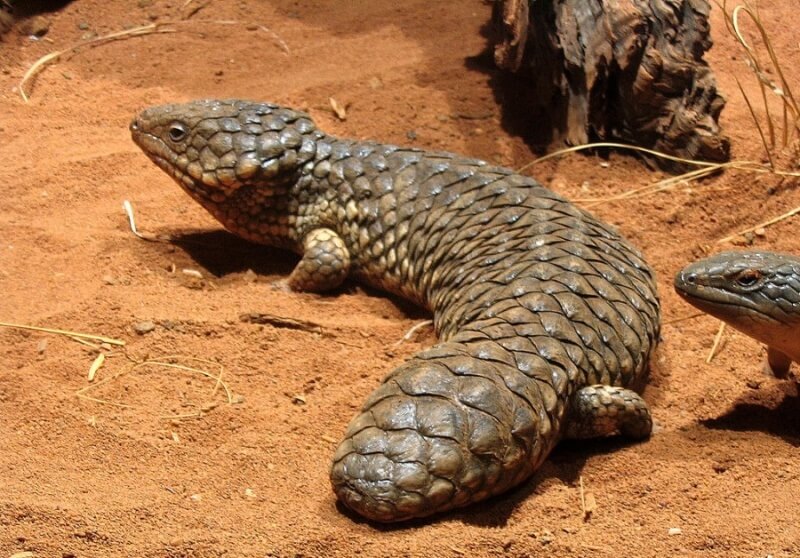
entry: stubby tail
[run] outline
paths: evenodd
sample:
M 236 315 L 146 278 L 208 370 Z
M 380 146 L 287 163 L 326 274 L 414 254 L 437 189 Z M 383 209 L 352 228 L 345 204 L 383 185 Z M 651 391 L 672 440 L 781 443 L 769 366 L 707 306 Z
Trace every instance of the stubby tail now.
M 500 322 L 485 326 L 482 331 L 467 331 L 418 355 L 395 370 L 368 399 L 359 415 L 351 422 L 334 458 L 331 475 L 334 490 L 341 501 L 368 519 L 384 522 L 400 521 L 463 506 L 500 493 L 523 481 L 532 473 L 556 443 L 568 384 L 579 372 L 561 344 L 552 344 L 549 360 L 538 354 L 532 340 L 520 335 L 519 328 Z

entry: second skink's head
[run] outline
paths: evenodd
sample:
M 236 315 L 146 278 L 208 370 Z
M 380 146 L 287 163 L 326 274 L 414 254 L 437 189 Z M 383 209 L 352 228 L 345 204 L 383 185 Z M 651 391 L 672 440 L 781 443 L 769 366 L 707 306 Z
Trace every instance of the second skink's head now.
M 772 337 L 782 328 L 796 329 L 800 323 L 800 258 L 790 255 L 757 251 L 739 251 L 721 253 L 688 265 L 675 276 L 674 285 L 678 294 L 691 304 L 761 341 L 769 344 Z

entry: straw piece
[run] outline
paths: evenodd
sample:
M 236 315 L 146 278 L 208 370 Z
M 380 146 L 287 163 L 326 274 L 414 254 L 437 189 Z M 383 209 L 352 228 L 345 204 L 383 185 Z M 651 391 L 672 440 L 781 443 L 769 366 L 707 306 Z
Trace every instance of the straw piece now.
M 798 206 L 788 212 L 758 224 L 725 237 L 717 241 L 717 243 L 724 243 L 750 232 L 753 232 L 760 228 L 765 228 L 772 225 L 789 218 L 799 213 L 800 213 L 800 206 Z
M 0 326 L 18 329 L 38 331 L 41 332 L 80 338 L 87 339 L 92 339 L 108 343 L 114 345 L 125 346 L 125 341 L 119 340 L 97 335 L 81 333 L 64 330 L 48 328 L 19 324 L 4 322 L 0 322 Z
M 720 343 L 726 326 L 726 322 L 721 322 L 719 329 L 716 335 L 710 351 L 706 359 L 706 364 L 711 363 L 715 355 Z

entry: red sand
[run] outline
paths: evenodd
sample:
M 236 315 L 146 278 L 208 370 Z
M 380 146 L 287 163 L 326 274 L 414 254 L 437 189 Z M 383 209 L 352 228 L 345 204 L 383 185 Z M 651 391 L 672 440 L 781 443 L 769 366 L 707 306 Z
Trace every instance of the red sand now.
M 428 332 L 394 350 L 393 344 L 425 315 L 411 306 L 350 284 L 334 296 L 277 293 L 269 284 L 290 270 L 294 258 L 244 243 L 229 235 L 133 145 L 126 127 L 134 113 L 147 105 L 203 97 L 240 97 L 304 107 L 330 133 L 455 151 L 517 168 L 534 157 L 523 141 L 506 133 L 490 82 L 494 73 L 481 31 L 491 12 L 489 3 L 213 0 L 176 33 L 145 36 L 84 51 L 47 69 L 33 82 L 31 103 L 24 104 L 15 88 L 27 68 L 43 54 L 81 40 L 81 22 L 100 34 L 174 17 L 183 1 L 78 0 L 50 18 L 49 40 L 33 42 L 12 30 L 0 45 L 0 185 L 0 320 L 102 334 L 124 340 L 133 358 L 178 354 L 219 361 L 236 403 L 228 406 L 212 379 L 162 367 L 142 369 L 99 387 L 89 395 L 134 406 L 128 409 L 77 398 L 96 352 L 65 337 L 0 328 L 0 558 L 30 550 L 36 557 L 149 556 L 691 556 L 799 556 L 800 408 L 796 385 L 761 375 L 762 349 L 750 339 L 729 331 L 717 358 L 705 363 L 718 323 L 707 317 L 669 323 L 694 313 L 671 290 L 671 277 L 686 261 L 722 247 L 715 240 L 800 205 L 796 181 L 732 173 L 653 195 L 593 207 L 643 249 L 658 272 L 666 326 L 645 396 L 652 406 L 658 429 L 647 444 L 612 441 L 563 444 L 531 482 L 510 494 L 427 522 L 395 528 L 378 528 L 341 512 L 328 485 L 328 466 L 336 441 L 361 402 L 391 368 L 435 338 Z M 643 185 L 660 177 L 635 159 L 614 154 L 606 164 L 596 157 L 571 156 L 530 170 L 541 181 L 571 198 L 605 197 Z M 715 45 L 708 57 L 729 102 L 722 119 L 738 159 L 760 158 L 763 152 L 750 116 L 735 86 L 737 75 L 757 100 L 756 87 L 716 7 L 711 15 Z M 799 83 L 796 3 L 774 0 L 760 5 L 790 80 Z M 796 220 L 787 220 L 755 238 L 758 247 L 800 252 Z M 321 333 L 240 322 L 243 312 L 268 313 L 318 322 Z M 131 234 L 121 207 L 124 198 L 134 203 L 141 230 L 184 238 L 178 244 L 142 242 Z M 285 41 L 289 55 L 269 33 L 239 25 L 201 24 L 200 20 L 236 20 L 265 25 Z M 97 380 L 126 370 L 130 362 L 120 355 L 108 358 Z M 586 522 L 581 511 L 580 478 L 598 505 Z M 158 416 L 194 412 L 212 399 L 201 419 L 169 420 Z M 328 106 L 329 96 L 348 107 L 347 120 L 339 122 Z M 137 335 L 134 324 L 154 321 L 154 331 Z M 183 269 L 198 270 L 203 280 L 185 274 Z

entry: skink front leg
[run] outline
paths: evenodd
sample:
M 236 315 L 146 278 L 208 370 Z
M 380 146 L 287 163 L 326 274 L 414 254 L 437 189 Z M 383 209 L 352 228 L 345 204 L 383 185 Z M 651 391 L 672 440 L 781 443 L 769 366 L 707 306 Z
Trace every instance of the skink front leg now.
M 342 238 L 333 230 L 325 228 L 312 230 L 304 239 L 304 250 L 302 258 L 283 285 L 294 291 L 301 291 L 320 292 L 330 290 L 339 286 L 347 276 L 350 266 L 350 254 Z

